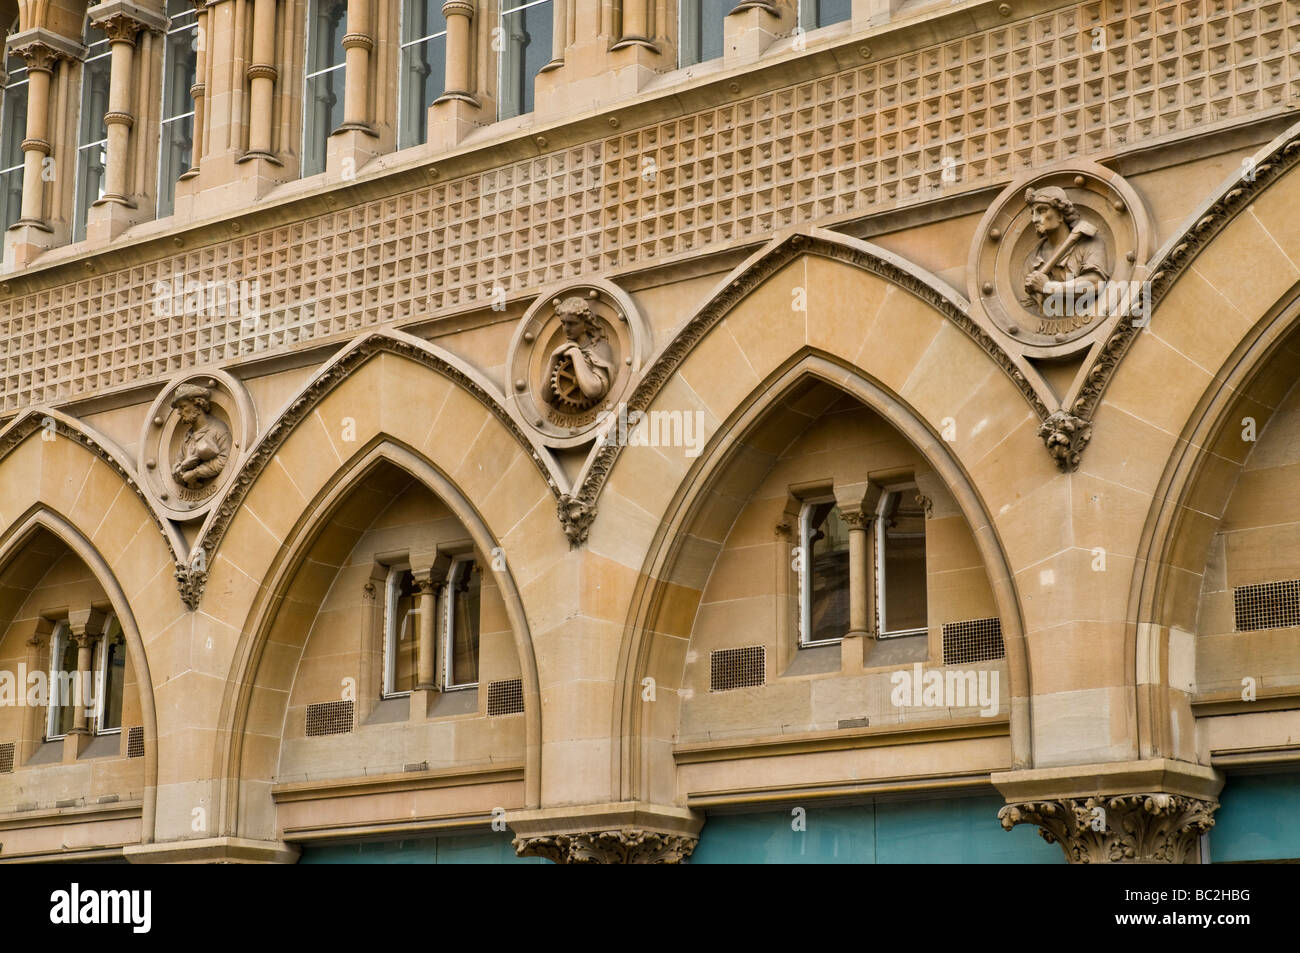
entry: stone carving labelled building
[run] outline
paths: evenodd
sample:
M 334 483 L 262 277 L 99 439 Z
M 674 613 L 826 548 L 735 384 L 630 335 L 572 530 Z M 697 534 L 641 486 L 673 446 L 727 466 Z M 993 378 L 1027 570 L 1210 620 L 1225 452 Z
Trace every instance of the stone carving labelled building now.
M 1300 4 L 1295 0 L 746 0 L 539 0 L 111 0 L 89 4 L 0 0 L 5 43 L 0 140 L 0 862 L 87 860 L 333 863 L 351 859 L 585 863 L 777 862 L 788 859 L 1182 863 L 1300 859 L 1293 803 L 1300 780 L 1300 505 L 1291 491 L 1300 443 L 1300 120 Z M 817 818 L 816 840 L 791 818 L 795 807 Z

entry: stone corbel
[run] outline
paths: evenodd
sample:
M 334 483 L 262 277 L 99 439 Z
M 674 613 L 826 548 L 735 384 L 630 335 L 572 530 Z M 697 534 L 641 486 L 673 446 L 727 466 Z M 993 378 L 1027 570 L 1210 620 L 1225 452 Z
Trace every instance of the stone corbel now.
M 689 857 L 698 842 L 703 817 L 687 809 L 634 802 L 622 802 L 582 810 L 577 808 L 559 808 L 521 812 L 506 819 L 516 835 L 513 842 L 517 855 L 523 857 L 542 857 L 558 864 L 680 864 Z
M 1148 761 L 996 773 L 991 778 L 1008 802 L 999 812 L 999 819 L 1005 831 L 1023 823 L 1034 824 L 1045 841 L 1060 845 L 1069 863 L 1195 863 L 1200 860 L 1199 838 L 1213 827 L 1223 777 L 1209 767 L 1164 759 Z
M 564 493 L 557 502 L 557 512 L 565 533 L 570 543 L 571 548 L 577 548 L 587 541 L 590 529 L 596 515 L 596 508 L 594 504 Z
M 1053 458 L 1059 470 L 1067 473 L 1077 470 L 1083 450 L 1091 439 L 1092 426 L 1089 421 L 1068 412 L 1058 410 L 1045 419 L 1039 427 L 1038 435 L 1044 442 L 1046 449 Z

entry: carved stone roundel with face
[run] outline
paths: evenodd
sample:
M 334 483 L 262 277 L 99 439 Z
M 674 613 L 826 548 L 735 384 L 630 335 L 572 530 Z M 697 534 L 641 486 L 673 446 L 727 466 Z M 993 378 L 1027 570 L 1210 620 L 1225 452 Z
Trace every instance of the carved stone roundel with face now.
M 257 433 L 253 406 L 241 384 L 225 372 L 212 371 L 183 377 L 172 382 L 153 403 L 142 429 L 139 464 L 143 487 L 162 513 L 177 521 L 192 521 L 206 514 L 234 474 Z

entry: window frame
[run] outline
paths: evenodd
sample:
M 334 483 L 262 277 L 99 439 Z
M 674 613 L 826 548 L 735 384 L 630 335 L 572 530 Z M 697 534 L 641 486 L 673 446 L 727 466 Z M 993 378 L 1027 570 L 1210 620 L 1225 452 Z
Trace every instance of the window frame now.
M 338 62 L 313 72 L 309 68 L 315 47 L 313 41 L 313 15 L 319 15 L 321 3 L 335 3 L 343 8 L 342 24 L 345 36 L 347 31 L 346 0 L 305 0 L 304 7 L 303 79 L 301 88 L 302 124 L 300 147 L 299 178 L 307 178 L 328 173 L 328 140 L 335 130 L 328 130 L 321 145 L 321 168 L 309 173 L 306 167 L 309 153 L 308 146 L 309 111 L 312 107 L 312 100 L 309 95 L 313 80 L 332 72 L 341 72 L 345 78 L 339 84 L 340 94 L 346 95 L 345 83 L 346 49 Z
M 405 59 L 408 49 L 441 38 L 444 42 L 444 67 L 448 53 L 447 48 L 447 21 L 444 15 L 441 31 L 425 35 L 406 41 L 402 40 L 406 23 L 411 7 L 421 0 L 402 0 L 399 10 L 397 64 L 397 118 L 395 136 L 398 150 L 415 148 L 428 142 L 427 112 L 432 103 L 424 104 L 425 123 L 424 132 L 419 141 L 406 145 L 402 145 L 404 134 L 403 121 L 409 105 L 406 101 L 408 96 L 405 69 Z M 444 76 L 440 85 L 444 87 L 438 98 L 446 93 Z
M 504 47 L 508 33 L 506 27 L 506 17 L 536 6 L 546 6 L 550 9 L 553 23 L 554 11 L 554 3 L 565 0 L 500 0 L 497 6 L 497 35 L 501 40 L 503 47 L 498 53 L 497 88 L 497 121 L 513 119 L 532 114 L 536 107 L 535 97 L 532 109 L 523 109 L 524 103 L 521 98 L 518 111 L 507 115 L 503 111 L 506 100 L 504 93 L 507 79 L 507 70 L 510 60 Z M 525 58 L 521 58 L 518 65 L 522 71 L 526 69 Z M 552 51 L 548 51 L 548 62 L 550 62 L 555 40 L 552 32 Z M 536 74 L 530 80 L 535 83 Z M 521 83 L 527 81 L 527 78 L 521 78 Z
M 121 724 L 115 728 L 103 728 L 103 721 L 108 690 L 107 660 L 109 645 L 109 635 L 115 623 L 121 629 L 120 621 L 114 612 L 109 612 L 103 625 L 103 630 L 96 647 L 96 660 L 93 666 L 94 674 L 95 707 L 94 714 L 95 735 L 107 735 L 120 734 L 122 730 Z M 125 633 L 123 629 L 123 644 L 125 647 Z M 125 666 L 123 674 L 125 690 Z
M 12 72 L 8 72 L 8 61 L 11 55 L 9 48 L 9 34 L 3 38 L 3 47 L 5 78 L 0 106 L 0 119 L 8 118 L 11 94 L 21 88 L 24 105 L 23 114 L 26 118 L 30 73 L 25 63 Z M 18 208 L 12 222 L 0 221 L 0 229 L 6 229 L 21 218 L 22 190 L 23 173 L 25 169 L 25 154 L 21 148 L 21 143 L 26 137 L 26 121 L 21 130 L 6 130 L 0 124 L 0 148 L 7 146 L 3 136 L 7 132 L 17 132 L 17 138 L 20 144 L 17 164 L 0 169 L 0 182 L 4 182 L 8 176 L 16 174 L 18 185 Z M 14 73 L 22 73 L 21 79 L 14 79 Z M 17 30 L 16 24 L 10 35 Z
M 841 23 L 850 23 L 852 19 L 852 11 L 850 6 L 850 15 L 843 19 L 832 21 L 824 24 L 809 22 L 817 18 L 812 15 L 812 9 L 820 0 L 798 0 L 796 14 L 797 26 L 806 33 L 821 29 Z
M 189 110 L 170 117 L 166 116 L 166 100 L 169 83 L 168 71 L 173 64 L 169 55 L 170 45 L 168 41 L 174 33 L 190 32 L 197 44 L 197 11 L 192 5 L 189 10 L 177 15 L 175 19 L 190 18 L 186 25 L 178 28 L 171 23 L 163 37 L 162 50 L 160 105 L 158 128 L 158 167 L 156 179 L 155 218 L 166 218 L 175 214 L 175 187 L 180 178 L 190 171 L 193 154 L 193 139 L 201 133 L 192 125 L 195 114 L 195 103 L 192 95 L 188 96 Z M 169 126 L 183 121 L 187 118 L 191 120 L 191 154 L 185 160 L 185 168 L 173 182 L 165 183 L 163 178 L 166 166 L 165 151 Z M 170 194 L 171 209 L 164 214 L 163 207 L 164 187 Z M 190 87 L 195 85 L 200 78 L 196 75 Z
M 464 554 L 453 558 L 447 572 L 444 590 L 444 603 L 441 620 L 443 632 L 439 641 L 442 652 L 442 691 L 447 692 L 475 689 L 480 685 L 481 677 L 473 682 L 460 684 L 454 683 L 453 648 L 456 594 L 455 590 L 457 568 L 462 565 L 473 566 L 477 561 L 473 554 Z M 481 665 L 481 605 L 482 583 L 480 578 L 480 627 L 477 635 L 479 646 L 479 659 Z
M 390 565 L 385 577 L 383 625 L 383 639 L 381 647 L 381 677 L 380 696 L 381 700 L 410 697 L 413 690 L 393 690 L 392 685 L 396 678 L 396 653 L 397 631 L 393 624 L 396 605 L 399 599 L 400 580 L 402 576 L 413 571 L 407 563 Z M 419 610 L 418 603 L 407 616 L 413 620 L 412 625 L 417 627 Z M 412 632 L 412 638 L 418 640 L 418 629 Z
M 83 34 L 83 43 L 89 51 L 99 44 L 103 43 L 103 50 L 97 53 L 90 53 L 81 61 L 80 88 L 78 92 L 77 141 L 74 153 L 74 187 L 70 240 L 73 244 L 86 241 L 91 209 L 103 196 L 102 186 L 106 183 L 108 130 L 105 126 L 103 138 L 89 142 L 81 142 L 81 136 L 88 92 L 87 80 L 90 72 L 90 63 L 107 59 L 110 64 L 109 81 L 111 85 L 111 69 L 112 45 L 106 35 L 101 39 L 90 40 L 89 33 L 92 28 L 97 29 L 87 13 Z M 101 189 L 95 199 L 85 204 L 85 216 L 81 213 L 87 183 L 82 173 L 83 153 L 94 148 L 99 148 L 102 168 L 99 182 Z
M 722 33 L 722 52 L 717 56 L 705 57 L 703 49 L 704 43 L 703 4 L 707 0 L 677 0 L 677 61 L 676 65 L 678 69 L 686 69 L 707 63 L 720 62 L 725 56 L 726 45 L 725 34 L 725 20 L 730 11 L 724 15 L 720 29 Z M 699 35 L 693 37 L 695 58 L 688 61 L 684 54 L 686 46 L 683 40 L 685 19 L 684 12 L 689 3 L 701 4 Z
M 888 631 L 885 625 L 887 617 L 886 562 L 885 558 L 886 530 L 884 522 L 892 498 L 909 489 L 919 494 L 919 488 L 915 482 L 906 482 L 883 487 L 873 522 L 875 537 L 873 544 L 875 548 L 876 638 L 880 640 L 914 636 L 928 633 L 929 604 L 928 595 L 928 573 L 924 581 L 926 596 L 926 608 L 927 624 L 922 627 L 896 631 Z M 927 535 L 923 530 L 920 538 L 925 539 Z
M 56 714 L 64 707 L 59 702 L 59 662 L 70 634 L 70 625 L 65 618 L 56 622 L 49 638 L 50 656 L 47 672 L 47 708 L 44 742 L 60 741 L 68 737 L 68 732 L 56 732 Z
M 813 648 L 842 643 L 843 636 L 817 640 L 810 639 L 811 627 L 812 578 L 811 571 L 812 546 L 810 541 L 812 512 L 817 505 L 832 503 L 837 510 L 838 503 L 831 493 L 801 499 L 798 519 L 800 556 L 798 574 L 798 621 L 797 648 Z M 852 575 L 848 584 L 852 585 Z

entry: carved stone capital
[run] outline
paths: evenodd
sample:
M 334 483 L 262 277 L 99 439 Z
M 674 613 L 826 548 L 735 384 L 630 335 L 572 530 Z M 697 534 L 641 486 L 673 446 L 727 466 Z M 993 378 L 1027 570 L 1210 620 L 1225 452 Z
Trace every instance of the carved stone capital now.
M 42 72 L 51 73 L 57 60 L 61 58 L 67 58 L 65 53 L 39 41 L 34 41 L 22 47 L 11 49 L 11 53 L 22 57 L 27 66 L 29 72 Z
M 841 508 L 840 517 L 851 530 L 865 530 L 869 528 L 874 518 L 874 514 L 860 509 Z
M 1038 433 L 1057 466 L 1063 472 L 1071 472 L 1078 468 L 1082 452 L 1092 436 L 1092 427 L 1090 422 L 1067 412 L 1058 410 L 1046 418 L 1040 426 Z
M 134 45 L 137 37 L 143 26 L 137 19 L 121 12 L 117 12 L 97 21 L 96 25 L 104 32 L 110 43 L 118 43 L 125 42 Z
M 932 518 L 933 510 L 933 502 L 930 497 L 924 494 L 918 493 L 915 497 L 915 502 L 923 509 L 926 520 Z
M 557 502 L 557 512 L 565 533 L 572 548 L 577 548 L 587 541 L 591 525 L 596 515 L 596 508 L 593 504 L 564 493 Z
M 1218 801 L 1160 792 L 1022 802 L 1006 805 L 999 812 L 999 821 L 1008 832 L 1017 824 L 1033 823 L 1044 840 L 1061 846 L 1069 862 L 1079 864 L 1114 863 L 1193 863 L 1199 859 L 1198 838 L 1213 827 Z
M 695 836 L 639 830 L 608 830 L 586 833 L 517 837 L 512 842 L 519 857 L 542 857 L 558 864 L 680 864 L 692 853 L 699 839 Z
M 105 0 L 87 10 L 92 22 L 106 34 L 110 42 L 128 42 L 134 44 L 140 31 L 150 31 L 161 34 L 166 33 L 169 23 L 168 18 L 153 10 L 128 0 Z

